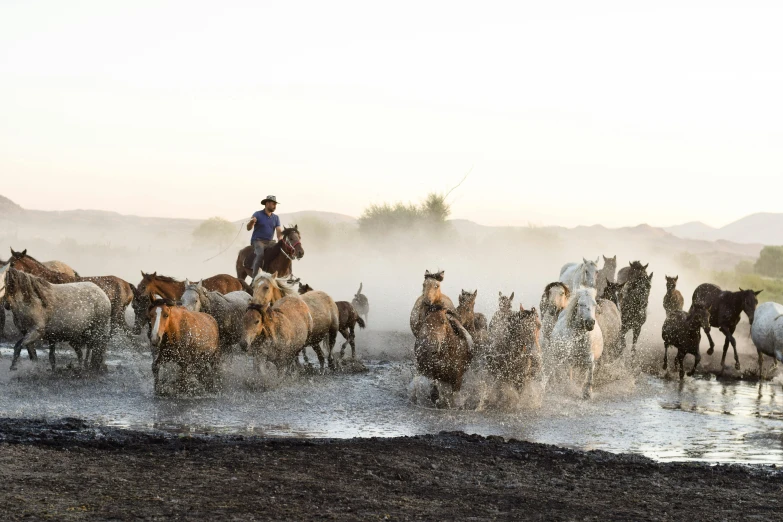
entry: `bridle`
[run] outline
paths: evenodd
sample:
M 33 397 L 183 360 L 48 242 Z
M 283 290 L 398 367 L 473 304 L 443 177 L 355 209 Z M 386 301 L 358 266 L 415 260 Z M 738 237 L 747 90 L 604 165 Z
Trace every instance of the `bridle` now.
M 288 237 L 284 237 L 281 242 L 281 251 L 289 260 L 293 261 L 297 259 L 296 254 L 296 247 L 301 245 L 301 240 L 297 240 L 296 243 L 291 243 Z M 287 249 L 287 248 L 290 249 L 290 255 Z

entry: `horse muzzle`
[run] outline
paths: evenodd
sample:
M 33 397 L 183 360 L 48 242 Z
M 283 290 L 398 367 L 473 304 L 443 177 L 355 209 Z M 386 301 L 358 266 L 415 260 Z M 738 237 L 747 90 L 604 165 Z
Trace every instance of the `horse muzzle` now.
M 246 339 L 242 339 L 238 343 L 241 349 L 246 352 L 248 349 L 248 343 Z
M 587 331 L 591 331 L 594 329 L 596 322 L 594 319 L 589 319 L 583 321 L 584 326 Z

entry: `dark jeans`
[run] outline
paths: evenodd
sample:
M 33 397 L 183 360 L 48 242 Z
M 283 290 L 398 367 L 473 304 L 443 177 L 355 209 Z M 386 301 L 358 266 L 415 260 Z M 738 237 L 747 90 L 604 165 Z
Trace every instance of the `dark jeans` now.
M 252 242 L 253 249 L 254 247 L 255 256 L 252 273 L 252 279 L 255 279 L 256 276 L 263 263 L 265 249 L 274 245 L 276 241 L 270 240 L 269 241 L 263 240 L 256 240 Z

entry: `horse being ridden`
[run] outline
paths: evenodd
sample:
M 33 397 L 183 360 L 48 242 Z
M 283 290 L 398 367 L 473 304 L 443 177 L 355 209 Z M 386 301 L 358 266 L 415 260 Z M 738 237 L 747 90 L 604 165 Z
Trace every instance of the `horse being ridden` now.
M 262 262 L 259 269 L 268 273 L 276 272 L 281 278 L 292 274 L 293 259 L 300 259 L 305 255 L 301 240 L 301 236 L 297 225 L 291 228 L 285 228 L 282 232 L 282 239 L 271 246 L 266 247 L 263 252 Z M 256 256 L 253 246 L 248 246 L 239 251 L 235 267 L 237 276 L 241 280 L 253 275 L 253 264 Z

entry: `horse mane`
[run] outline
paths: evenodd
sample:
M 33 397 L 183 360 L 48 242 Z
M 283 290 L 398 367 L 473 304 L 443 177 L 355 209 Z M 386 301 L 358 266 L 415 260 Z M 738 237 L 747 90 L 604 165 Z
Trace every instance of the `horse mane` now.
M 629 266 L 633 269 L 638 270 L 646 270 L 645 266 L 641 264 L 641 262 L 637 260 L 638 261 L 632 261 Z
M 424 275 L 425 280 L 427 279 L 431 279 L 435 280 L 439 282 L 443 282 L 444 278 L 444 273 L 445 272 L 441 271 L 440 272 L 434 273 L 425 272 L 425 277 Z
M 293 226 L 288 227 L 284 227 L 284 229 L 282 234 L 285 238 L 286 237 L 293 233 L 298 233 L 301 238 L 301 234 L 298 229 L 298 225 L 294 224 Z
M 271 285 L 281 291 L 284 297 L 299 297 L 299 291 L 297 285 L 299 280 L 290 280 L 277 277 L 273 277 L 273 275 L 263 271 L 259 271 L 253 282 L 254 283 L 260 279 L 267 279 Z
M 43 279 L 15 269 L 11 268 L 8 273 L 10 279 L 15 293 L 20 292 L 24 300 L 29 300 L 35 298 L 41 301 L 43 307 L 47 307 L 49 302 L 48 295 L 52 284 Z
M 178 306 L 178 303 L 171 299 L 165 298 L 161 298 L 152 300 L 149 306 L 150 310 L 155 307 L 164 305 L 166 306 L 173 307 Z
M 170 283 L 180 283 L 183 282 L 172 277 L 168 276 L 153 274 L 148 274 L 144 276 L 150 280 L 156 280 L 161 282 Z

